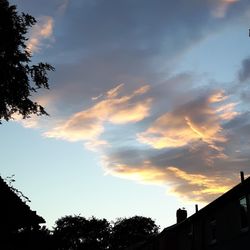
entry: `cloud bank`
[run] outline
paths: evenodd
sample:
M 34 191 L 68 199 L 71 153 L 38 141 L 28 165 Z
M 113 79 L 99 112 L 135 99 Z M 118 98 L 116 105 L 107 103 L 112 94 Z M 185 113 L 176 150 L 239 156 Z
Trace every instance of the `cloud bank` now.
M 250 128 L 249 120 L 245 120 L 245 126 L 238 122 L 244 115 L 237 111 L 237 104 L 231 101 L 229 96 L 220 90 L 203 93 L 184 104 L 177 104 L 169 112 L 162 114 L 158 117 L 154 117 L 151 112 L 154 108 L 154 93 L 147 84 L 134 90 L 128 94 L 123 94 L 124 84 L 120 84 L 115 87 L 96 97 L 92 106 L 77 113 L 67 119 L 51 130 L 45 133 L 45 137 L 64 139 L 72 142 L 77 141 L 82 141 L 87 149 L 95 151 L 100 154 L 103 169 L 108 174 L 149 184 L 155 184 L 165 187 L 167 192 L 189 200 L 203 202 L 210 201 L 230 188 L 236 181 L 238 177 L 235 168 L 248 172 L 247 165 L 250 160 L 246 153 L 239 151 L 237 141 L 242 140 L 248 145 L 248 137 L 243 134 Z M 129 124 L 140 126 L 140 130 L 137 134 L 134 130 L 129 130 L 128 138 L 123 128 L 128 129 Z M 110 129 L 110 125 L 115 126 L 115 130 Z
M 28 0 L 23 3 L 28 10 L 32 10 L 37 16 L 44 16 L 32 32 L 29 47 L 34 53 L 45 46 L 48 41 L 51 48 L 43 49 L 36 55 L 44 57 L 55 66 L 56 72 L 51 76 L 52 88 L 44 99 L 50 110 L 51 120 L 45 129 L 44 136 L 74 142 L 82 142 L 87 149 L 93 150 L 99 155 L 105 173 L 144 183 L 161 185 L 170 193 L 189 200 L 209 202 L 238 182 L 238 172 L 242 170 L 249 174 L 250 125 L 249 114 L 249 91 L 245 91 L 250 74 L 248 58 L 236 63 L 240 68 L 235 74 L 234 83 L 219 83 L 205 72 L 187 72 L 180 67 L 184 55 L 216 35 L 249 20 L 250 5 L 248 1 L 226 0 L 189 0 L 167 1 L 163 0 L 91 1 L 79 1 L 39 0 L 41 9 L 35 7 L 34 1 Z M 39 122 L 35 121 L 26 126 L 39 126 Z M 235 83 L 239 89 L 234 94 Z M 225 89 L 229 90 L 231 95 L 227 94 Z M 224 43 L 215 46 L 226 46 Z M 216 55 L 213 63 L 216 65 Z M 51 42 L 52 36 L 55 42 Z

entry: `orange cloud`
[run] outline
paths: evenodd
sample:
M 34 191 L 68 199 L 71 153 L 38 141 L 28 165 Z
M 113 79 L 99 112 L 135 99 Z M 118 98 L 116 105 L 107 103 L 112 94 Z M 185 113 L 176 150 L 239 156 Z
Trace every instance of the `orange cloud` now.
M 103 155 L 102 160 L 102 165 L 104 169 L 106 174 L 110 174 L 110 175 L 125 179 L 129 179 L 135 181 L 146 184 L 151 184 L 162 185 L 166 184 L 167 174 L 167 172 L 163 170 L 162 171 L 158 168 L 153 167 L 148 163 L 146 168 L 144 165 L 138 166 L 129 166 L 125 164 L 122 164 L 118 162 L 114 162 L 109 158 Z M 112 166 L 110 166 L 110 161 L 112 161 Z
M 208 176 L 201 174 L 194 174 L 188 173 L 183 170 L 179 169 L 176 167 L 168 167 L 167 170 L 174 175 L 174 177 L 178 179 L 176 182 L 176 187 L 172 188 L 171 192 L 184 196 L 187 199 L 191 199 L 197 201 L 206 201 L 208 197 L 217 197 L 222 194 L 229 190 L 233 183 L 231 179 L 223 178 L 223 181 L 221 177 L 213 176 Z
M 107 94 L 107 98 L 113 98 L 117 96 L 124 85 L 125 84 L 119 84 L 119 85 L 112 89 L 108 91 L 107 90 L 106 96 Z
M 160 117 L 144 132 L 138 134 L 138 140 L 142 143 L 148 144 L 157 149 L 179 147 L 187 145 L 190 143 L 202 141 L 210 145 L 215 148 L 215 142 L 226 142 L 226 137 L 223 133 L 221 123 L 226 120 L 231 119 L 238 114 L 234 110 L 236 103 L 223 104 L 222 102 L 226 99 L 222 92 L 218 92 L 193 103 L 189 103 L 178 108 L 172 112 L 168 112 Z
M 167 189 L 168 194 L 172 194 L 188 201 L 209 202 L 228 190 L 236 183 L 236 177 L 232 175 L 230 169 L 234 163 L 230 157 L 232 140 L 230 128 L 234 123 L 239 124 L 235 120 L 229 125 L 229 121 L 239 115 L 236 110 L 237 103 L 230 102 L 228 97 L 221 91 L 216 92 L 204 95 L 176 108 L 172 111 L 164 114 L 155 120 L 152 124 L 146 131 L 137 134 L 137 138 L 139 142 L 148 144 L 152 148 L 139 148 L 137 151 L 125 149 L 110 150 L 103 157 L 102 163 L 107 174 L 135 181 L 140 183 L 155 184 L 162 186 Z
M 45 136 L 50 137 L 59 138 L 71 141 L 88 140 L 96 140 L 104 131 L 104 123 L 109 122 L 115 124 L 121 124 L 134 123 L 139 121 L 143 119 L 149 115 L 152 99 L 147 97 L 146 100 L 138 100 L 134 97 L 138 97 L 145 93 L 149 90 L 148 86 L 144 86 L 136 90 L 130 95 L 124 96 L 120 96 L 120 94 L 123 84 L 121 84 L 116 87 L 108 91 L 106 94 L 106 98 L 100 101 L 90 108 L 77 113 L 70 117 L 67 121 L 63 122 L 58 126 L 51 130 L 45 133 Z
M 94 114 L 91 114 L 91 112 L 79 112 L 74 115 L 60 125 L 45 133 L 43 134 L 47 137 L 51 138 L 55 138 L 67 140 L 72 142 L 76 141 L 87 140 L 91 140 L 97 138 L 104 130 L 103 124 L 100 120 L 95 118 Z
M 27 46 L 28 50 L 32 52 L 32 53 L 37 52 L 40 50 L 42 41 L 45 39 L 50 39 L 53 33 L 53 26 L 54 22 L 52 17 L 48 16 L 44 16 L 40 18 L 38 23 L 33 27 L 30 38 L 29 38 Z
M 148 99 L 143 102 L 144 103 L 139 103 L 135 105 L 131 105 L 131 107 L 119 110 L 115 113 L 110 115 L 109 119 L 108 119 L 111 123 L 118 124 L 122 124 L 132 122 L 137 122 L 144 119 L 149 114 L 149 110 L 151 105 L 152 100 L 150 99 Z
M 131 166 L 126 164 L 123 164 L 113 159 L 103 156 L 102 163 L 104 167 L 106 174 L 110 174 L 117 177 L 132 180 L 141 183 L 146 184 L 159 185 L 167 189 L 168 194 L 171 194 L 186 200 L 189 201 L 207 202 L 212 200 L 216 198 L 220 195 L 224 193 L 232 187 L 234 183 L 232 179 L 224 177 L 224 178 L 214 175 L 209 176 L 204 174 L 189 173 L 174 166 L 158 167 L 153 165 L 150 161 L 146 161 L 140 165 Z

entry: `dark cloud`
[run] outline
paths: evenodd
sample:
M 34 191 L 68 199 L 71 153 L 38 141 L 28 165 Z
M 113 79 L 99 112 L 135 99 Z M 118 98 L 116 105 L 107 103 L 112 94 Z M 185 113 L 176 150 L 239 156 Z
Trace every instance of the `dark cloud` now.
M 18 11 L 22 12 L 27 13 L 37 18 L 37 17 L 42 16 L 48 16 L 55 15 L 56 13 L 64 3 L 67 0 L 39 0 L 35 2 L 36 1 L 30 0 L 10 0 L 10 3 L 16 5 L 18 10 Z
M 121 82 L 131 86 L 148 83 L 152 85 L 165 84 L 166 91 L 160 90 L 161 93 L 169 93 L 180 87 L 175 80 L 171 82 L 166 80 L 171 75 L 170 68 L 176 67 L 176 61 L 183 52 L 210 34 L 223 27 L 225 23 L 238 17 L 245 9 L 246 3 L 234 3 L 231 11 L 230 5 L 227 10 L 229 17 L 225 14 L 224 18 L 218 18 L 213 14 L 221 2 L 207 0 L 203 1 L 193 0 L 189 1 L 179 0 L 170 2 L 162 0 L 132 0 L 124 1 L 120 0 L 74 1 L 67 0 L 37 1 L 28 0 L 22 1 L 16 0 L 12 2 L 20 6 L 21 10 L 29 12 L 37 17 L 45 15 L 53 17 L 54 21 L 53 37 L 55 41 L 50 47 L 34 55 L 36 60 L 44 59 L 55 66 L 56 70 L 51 77 L 51 88 L 59 110 L 68 113 L 79 110 L 82 106 L 92 105 L 88 102 L 92 96 L 97 96 Z M 177 100 L 178 98 L 173 93 L 166 96 L 165 100 L 169 98 Z
M 109 1 L 70 1 L 63 18 L 55 21 L 55 28 L 54 35 L 56 41 L 54 47 L 43 52 L 43 56 L 50 62 L 54 63 L 57 70 L 54 75 L 53 87 L 61 98 L 61 104 L 68 103 L 76 110 L 81 106 L 90 105 L 88 101 L 90 97 L 97 96 L 118 83 L 124 83 L 128 86 L 138 86 L 147 82 L 153 86 L 162 84 L 161 93 L 166 93 L 165 100 L 171 99 L 177 101 L 179 97 L 172 92 L 178 88 L 188 92 L 189 86 L 182 88 L 175 78 L 172 82 L 167 80 L 172 74 L 170 69 L 175 67 L 183 52 L 223 26 L 228 20 L 227 15 L 223 20 L 213 17 L 213 11 L 217 4 L 210 1 L 199 1 L 195 0 L 189 1 L 180 0 L 171 2 L 160 0 L 152 1 L 146 0 L 132 1 L 134 0 L 122 1 L 111 0 Z M 238 18 L 237 13 L 243 11 L 243 5 L 237 11 L 230 14 L 231 19 Z M 188 82 L 187 77 L 183 77 L 182 82 Z
M 249 80 L 250 76 L 250 58 L 247 58 L 243 60 L 242 63 L 241 69 L 240 69 L 238 77 L 239 77 L 239 81 L 241 82 L 245 82 L 245 81 Z

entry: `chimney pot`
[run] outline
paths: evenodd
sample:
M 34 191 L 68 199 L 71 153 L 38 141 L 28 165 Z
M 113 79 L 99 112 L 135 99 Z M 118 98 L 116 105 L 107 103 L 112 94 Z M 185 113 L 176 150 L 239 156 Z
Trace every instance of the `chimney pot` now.
M 198 204 L 195 204 L 195 211 L 197 214 L 198 210 Z
M 240 171 L 241 183 L 243 183 L 245 178 L 244 177 L 244 172 L 242 171 Z

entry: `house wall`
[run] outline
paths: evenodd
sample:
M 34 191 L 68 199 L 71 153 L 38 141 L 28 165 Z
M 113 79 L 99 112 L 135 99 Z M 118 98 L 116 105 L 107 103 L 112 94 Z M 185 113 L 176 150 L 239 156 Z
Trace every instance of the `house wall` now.
M 241 210 L 239 202 L 240 197 L 244 194 L 242 194 L 229 201 L 222 206 L 218 209 L 216 209 L 208 214 L 206 218 L 204 218 L 205 222 L 205 248 L 202 249 L 215 250 L 225 250 L 246 249 L 250 249 L 250 238 L 249 229 L 241 229 Z M 211 218 L 214 218 L 216 221 L 216 242 L 211 242 Z M 248 226 L 250 221 L 249 205 L 248 206 Z
M 250 182 L 241 189 L 222 200 L 204 208 L 196 214 L 188 218 L 184 221 L 170 228 L 165 230 L 153 240 L 137 248 L 130 248 L 133 250 L 239 250 L 249 250 L 250 248 Z M 240 197 L 247 196 L 247 204 L 248 208 L 247 213 L 247 218 L 248 228 L 242 229 L 241 222 L 241 214 Z
M 181 250 L 235 250 L 239 249 L 243 250 L 245 249 L 250 250 L 250 233 L 249 228 L 241 229 L 241 214 L 239 200 L 243 193 L 237 197 L 229 201 L 224 204 L 198 216 L 186 221 L 176 229 L 177 239 L 177 245 L 176 249 Z M 249 204 L 248 207 L 248 226 L 250 221 L 250 217 Z M 249 203 L 249 193 L 248 196 L 248 205 Z

